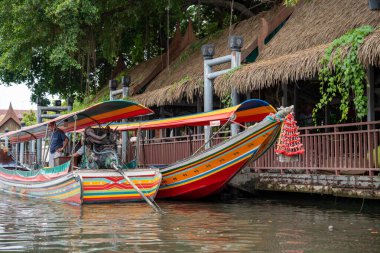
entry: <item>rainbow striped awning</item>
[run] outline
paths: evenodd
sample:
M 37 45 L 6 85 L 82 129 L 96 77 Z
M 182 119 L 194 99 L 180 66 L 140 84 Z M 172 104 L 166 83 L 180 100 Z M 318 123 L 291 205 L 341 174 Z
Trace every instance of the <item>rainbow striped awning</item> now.
M 0 135 L 0 138 L 8 137 L 11 143 L 23 142 L 35 139 L 43 138 L 46 134 L 46 130 L 49 123 L 55 122 L 58 127 L 65 132 L 84 129 L 89 126 L 97 125 L 132 117 L 152 114 L 153 111 L 139 104 L 130 101 L 120 100 L 114 100 L 110 101 L 106 101 L 92 106 L 82 110 L 63 115 L 51 120 L 15 131 L 10 132 Z
M 162 119 L 139 122 L 125 123 L 116 123 L 108 125 L 112 128 L 121 131 L 142 129 L 142 130 L 169 128 L 173 128 L 185 126 L 200 126 L 211 125 L 215 122 L 221 125 L 230 120 L 240 123 L 251 122 L 259 122 L 270 113 L 274 113 L 277 111 L 270 104 L 265 101 L 257 99 L 250 99 L 252 100 L 247 100 L 239 105 L 223 109 L 216 110 L 208 112 Z

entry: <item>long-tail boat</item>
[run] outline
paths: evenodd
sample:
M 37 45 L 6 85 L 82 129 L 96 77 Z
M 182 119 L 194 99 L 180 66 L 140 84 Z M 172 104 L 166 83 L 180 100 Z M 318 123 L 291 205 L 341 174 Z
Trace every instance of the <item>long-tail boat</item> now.
M 200 126 L 209 125 L 218 120 L 224 126 L 228 123 L 235 123 L 242 124 L 248 122 L 259 122 L 248 128 L 224 142 L 185 159 L 159 169 L 162 174 L 162 180 L 157 197 L 158 198 L 195 199 L 203 198 L 219 192 L 237 172 L 238 172 L 250 161 L 255 160 L 268 150 L 278 137 L 281 127 L 283 118 L 292 111 L 292 107 L 285 108 L 276 113 L 276 109 L 264 101 L 256 99 L 246 101 L 239 105 L 232 107 L 209 112 L 171 118 L 154 120 L 142 122 L 115 124 L 109 126 L 120 131 L 156 129 L 190 126 Z
M 54 122 L 64 132 L 74 132 L 84 129 L 90 129 L 87 136 L 84 130 L 87 153 L 93 158 L 91 169 L 85 164 L 84 168 L 78 167 L 74 170 L 69 161 L 51 168 L 46 167 L 35 169 L 19 163 L 6 148 L 0 150 L 0 189 L 5 192 L 32 197 L 36 197 L 59 201 L 79 204 L 88 203 L 146 201 L 151 204 L 153 199 L 156 195 L 162 178 L 158 169 L 148 169 L 126 170 L 119 164 L 116 150 L 116 133 L 108 128 L 101 127 L 99 125 L 122 119 L 138 116 L 152 114 L 151 110 L 139 104 L 122 100 L 114 100 L 100 103 L 83 110 L 60 116 L 52 120 L 1 135 L 0 138 L 7 138 L 12 144 L 42 138 L 46 135 L 48 123 Z M 88 128 L 97 124 L 99 128 Z

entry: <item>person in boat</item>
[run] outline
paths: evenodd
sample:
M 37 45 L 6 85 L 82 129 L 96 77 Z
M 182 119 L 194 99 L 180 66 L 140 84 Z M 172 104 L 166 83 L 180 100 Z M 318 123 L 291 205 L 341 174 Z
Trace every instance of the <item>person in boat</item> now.
M 51 122 L 48 126 L 50 132 L 52 132 L 50 147 L 49 162 L 49 167 L 54 167 L 54 159 L 62 156 L 65 154 L 63 153 L 68 143 L 68 137 L 66 136 L 62 130 L 57 127 L 55 122 Z
M 78 157 L 83 155 L 84 153 L 84 146 L 83 145 L 71 156 L 76 157 Z
M 76 151 L 71 155 L 74 157 L 79 157 L 83 155 L 85 150 L 84 147 L 84 136 L 82 135 L 79 139 L 79 140 L 78 144 L 75 144 L 75 140 L 74 143 Z M 76 145 L 78 145 L 79 143 L 80 145 L 80 147 L 78 148 L 76 148 Z

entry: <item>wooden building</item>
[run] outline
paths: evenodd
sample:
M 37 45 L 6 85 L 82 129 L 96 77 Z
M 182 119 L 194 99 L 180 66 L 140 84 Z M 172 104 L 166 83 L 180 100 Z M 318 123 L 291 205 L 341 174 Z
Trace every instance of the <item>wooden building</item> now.
M 21 128 L 21 121 L 19 117 L 16 113 L 12 106 L 11 102 L 8 109 L 4 114 L 0 114 L 0 133 L 4 133 L 6 131 L 13 131 L 17 130 Z
M 146 87 L 142 93 L 132 93 L 131 99 L 150 107 L 155 106 L 163 107 L 177 106 L 198 108 L 198 111 L 202 111 L 203 99 L 203 57 L 201 53 L 201 46 L 205 44 L 214 44 L 216 51 L 214 57 L 218 57 L 231 54 L 231 50 L 228 45 L 228 35 L 238 35 L 243 37 L 244 41 L 242 51 L 242 60 L 247 61 L 258 48 L 260 41 L 268 37 L 291 13 L 293 9 L 278 6 L 269 11 L 261 13 L 249 19 L 234 24 L 229 28 L 203 39 L 199 39 L 191 44 L 167 67 L 162 70 Z M 220 108 L 219 97 L 215 95 L 215 108 Z M 262 30 L 263 22 L 266 22 L 267 28 L 264 35 L 259 32 Z M 230 66 L 225 64 L 214 68 L 216 71 Z
M 318 74 L 322 67 L 320 61 L 325 54 L 325 50 L 333 40 L 343 35 L 352 29 L 365 25 L 373 26 L 376 30 L 366 38 L 359 50 L 358 54 L 361 62 L 368 72 L 369 88 L 367 95 L 369 99 L 369 120 L 375 120 L 375 111 L 380 112 L 379 67 L 380 12 L 376 10 L 369 10 L 368 1 L 344 0 L 329 1 L 325 0 L 302 1 L 296 8 L 282 28 L 269 43 L 265 45 L 259 54 L 256 62 L 244 66 L 228 78 L 220 78 L 216 80 L 215 88 L 218 95 L 228 92 L 233 86 L 241 93 L 253 92 L 254 96 L 269 100 L 277 106 L 282 105 L 294 104 L 299 115 L 306 104 L 314 105 L 320 100 Z M 319 122 L 325 124 L 338 123 L 339 117 L 328 117 L 339 113 L 335 109 L 340 100 L 334 100 L 326 111 L 328 115 Z M 284 96 L 274 96 L 270 94 L 280 94 Z M 376 115 L 378 120 L 380 115 Z
M 350 116 L 348 124 L 339 124 L 339 99 L 333 100 L 319 116 L 318 125 L 313 127 L 310 120 L 302 122 L 301 136 L 306 152 L 298 161 L 289 163 L 279 163 L 272 148 L 263 157 L 249 166 L 258 177 L 259 185 L 264 189 L 269 185 L 292 184 L 303 180 L 305 186 L 315 181 L 314 175 L 325 175 L 324 181 L 315 185 L 319 187 L 329 185 L 324 193 L 331 193 L 334 185 L 364 189 L 367 193 L 363 197 L 373 194 L 375 188 L 380 199 L 380 181 L 374 176 L 380 173 L 380 90 L 380 10 L 370 10 L 367 0 L 309 0 L 301 2 L 293 8 L 287 8 L 280 6 L 234 25 L 219 33 L 201 40 L 188 41 L 188 46 L 179 54 L 172 58 L 168 57 L 170 64 L 163 64 L 163 56 L 155 58 L 130 70 L 132 77 L 131 99 L 153 108 L 160 117 L 170 116 L 203 110 L 203 58 L 199 48 L 204 44 L 215 44 L 216 52 L 214 57 L 224 56 L 231 52 L 227 44 L 228 35 L 241 35 L 244 39 L 242 54 L 243 66 L 232 73 L 217 78 L 214 83 L 214 109 L 221 107 L 220 98 L 227 96 L 233 87 L 240 93 L 241 101 L 250 98 L 261 98 L 277 106 L 294 104 L 298 120 L 320 100 L 318 74 L 322 67 L 320 61 L 325 54 L 325 50 L 332 42 L 352 29 L 365 25 L 373 26 L 376 30 L 365 38 L 358 52 L 359 59 L 367 71 L 367 82 L 362 84 L 367 87 L 368 107 L 368 116 L 362 121 Z M 201 143 L 201 135 L 188 137 L 184 143 L 183 136 L 171 139 L 166 137 L 155 141 L 145 140 L 141 152 L 145 164 L 166 164 L 191 155 L 191 148 Z M 337 178 L 344 174 L 362 174 L 353 179 Z M 159 156 L 161 150 L 166 150 L 167 156 Z M 161 64 L 160 71 L 153 71 L 157 64 Z M 150 82 L 143 82 L 145 76 L 150 76 Z M 217 70 L 226 66 L 219 66 Z
M 362 84 L 367 86 L 368 114 L 365 120 L 361 122 L 354 117 L 349 117 L 350 123 L 340 124 L 338 115 L 339 99 L 331 102 L 325 109 L 318 120 L 319 126 L 311 126 L 309 121 L 299 122 L 305 126 L 301 130 L 301 136 L 305 149 L 305 154 L 296 161 L 285 163 L 278 162 L 273 148 L 247 167 L 257 176 L 258 186 L 262 189 L 291 190 L 297 187 L 283 189 L 282 185 L 306 185 L 316 186 L 301 191 L 315 191 L 322 188 L 321 193 L 331 193 L 334 186 L 362 189 L 365 194 L 355 196 L 380 198 L 380 97 L 380 10 L 369 10 L 368 0 L 304 0 L 293 8 L 287 8 L 281 5 L 238 23 L 222 31 L 203 39 L 196 39 L 190 22 L 183 36 L 179 28 L 171 42 L 167 52 L 127 70 L 120 63 L 114 71 L 114 78 L 130 74 L 132 82 L 129 91 L 129 98 L 155 110 L 157 117 L 175 116 L 203 111 L 204 61 L 200 51 L 202 44 L 214 44 L 216 49 L 215 58 L 232 53 L 227 43 L 229 35 L 241 35 L 244 40 L 242 51 L 243 66 L 232 72 L 217 78 L 214 83 L 214 110 L 224 106 L 221 102 L 234 88 L 238 91 L 241 100 L 256 98 L 266 100 L 275 106 L 295 105 L 296 118 L 301 119 L 301 115 L 310 114 L 310 109 L 320 100 L 318 74 L 322 67 L 320 61 L 324 55 L 325 51 L 332 42 L 352 29 L 365 25 L 373 26 L 376 30 L 365 38 L 358 52 L 359 58 L 367 72 L 367 82 Z M 156 138 L 150 140 L 145 138 L 140 146 L 141 164 L 167 164 L 192 155 L 192 151 L 204 142 L 200 127 L 195 133 L 169 138 L 167 132 L 150 136 Z M 0 120 L 0 132 L 15 130 L 21 128 L 21 123 L 10 104 L 8 112 Z M 216 71 L 230 66 L 222 65 L 214 68 Z M 355 175 L 355 178 L 341 177 L 348 174 Z M 130 150 L 130 157 L 135 153 L 132 146 Z M 102 92 L 108 92 L 108 85 Z

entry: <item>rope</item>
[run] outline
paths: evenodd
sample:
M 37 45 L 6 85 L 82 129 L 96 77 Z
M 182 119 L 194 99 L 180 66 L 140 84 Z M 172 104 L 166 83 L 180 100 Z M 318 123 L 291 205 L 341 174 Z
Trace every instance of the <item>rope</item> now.
M 79 143 L 79 142 L 75 144 L 77 136 L 76 138 L 76 136 L 77 132 L 76 134 L 77 120 L 78 116 L 76 115 L 73 116 L 74 120 L 74 130 L 73 128 L 74 134 L 74 139 L 73 146 L 71 152 L 71 160 L 70 162 L 73 167 L 74 157 L 73 158 L 74 151 L 76 147 Z M 84 143 L 83 144 L 84 146 Z
M 232 118 L 230 118 L 223 126 L 218 129 L 219 130 L 215 132 L 210 138 L 207 142 L 206 142 L 191 155 L 193 156 L 199 152 L 203 147 L 204 149 L 204 146 L 208 144 L 211 140 L 213 140 L 214 137 L 227 126 L 227 124 L 231 122 L 232 120 Z
M 51 143 L 52 137 L 54 133 L 56 128 L 55 127 L 51 134 L 50 139 L 49 145 L 47 150 L 45 150 L 44 158 L 43 162 L 44 160 L 43 165 L 44 165 L 48 154 L 51 146 Z M 47 136 L 48 126 L 46 128 L 45 137 L 45 141 L 44 146 L 46 147 Z M 46 166 L 41 166 L 44 167 Z
M 364 206 L 364 202 L 365 200 L 363 197 L 362 202 L 362 203 L 359 213 L 363 212 L 362 211 Z
M 159 21 L 160 19 L 159 26 L 159 35 L 160 51 L 160 55 L 161 69 L 164 69 L 163 61 L 163 57 L 162 54 L 163 56 L 162 50 L 163 52 L 162 43 L 162 36 L 161 32 L 162 24 L 161 25 L 162 18 L 162 14 L 160 10 L 159 17 Z M 159 3 L 162 4 L 162 1 Z
M 77 115 L 75 115 L 73 116 L 74 120 L 74 130 L 73 128 L 74 134 L 74 140 L 72 149 L 70 154 L 73 155 L 74 151 L 76 147 L 79 142 L 76 144 L 75 145 L 76 140 L 76 136 L 77 132 L 76 134 Z
M 18 144 L 16 144 L 16 164 L 15 169 L 17 169 L 19 155 L 18 149 L 19 151 Z M 19 143 L 19 134 L 17 138 L 17 143 Z
M 197 23 L 198 31 L 198 36 L 200 36 L 201 32 L 201 11 L 200 0 L 198 0 L 198 9 L 196 13 L 197 15 L 197 19 L 198 19 L 197 21 L 198 25 Z
M 231 120 L 231 123 L 238 125 L 243 128 L 245 129 L 249 128 L 244 125 L 238 122 Z
M 234 0 L 232 0 L 231 3 L 230 17 L 229 30 L 229 34 L 228 39 L 231 35 L 232 22 L 233 14 L 233 8 Z M 226 46 L 229 47 L 229 45 Z
M 170 78 L 170 55 L 169 48 L 170 50 L 169 46 L 170 48 L 169 42 L 170 30 L 169 32 L 170 26 L 169 22 L 170 22 L 169 16 L 170 8 L 170 0 L 168 0 L 167 13 L 167 64 L 168 74 Z

